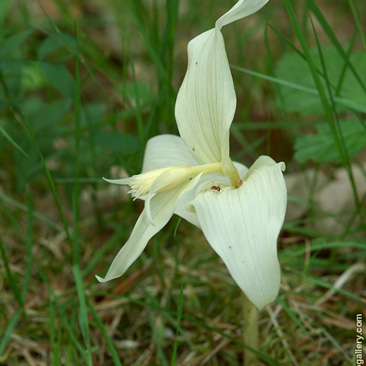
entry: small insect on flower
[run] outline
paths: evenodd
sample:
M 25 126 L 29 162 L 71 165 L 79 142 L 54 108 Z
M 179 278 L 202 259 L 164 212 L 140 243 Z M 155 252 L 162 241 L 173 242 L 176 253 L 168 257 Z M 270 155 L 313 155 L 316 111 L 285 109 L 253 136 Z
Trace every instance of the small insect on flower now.
M 211 190 L 218 192 L 222 191 L 221 190 L 220 186 L 213 186 L 212 185 Z

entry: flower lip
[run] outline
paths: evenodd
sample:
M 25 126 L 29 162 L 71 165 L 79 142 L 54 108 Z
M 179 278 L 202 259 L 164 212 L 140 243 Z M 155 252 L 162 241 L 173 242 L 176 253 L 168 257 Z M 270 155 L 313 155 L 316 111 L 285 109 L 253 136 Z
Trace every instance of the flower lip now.
M 285 167 L 284 163 L 277 163 L 268 156 L 260 156 L 248 171 L 243 180 L 243 184 L 237 189 L 230 187 L 222 188 L 219 195 L 215 190 L 208 189 L 200 192 L 189 204 L 189 208 L 196 213 L 201 228 L 207 240 L 226 265 L 234 280 L 251 301 L 260 309 L 275 300 L 279 290 L 281 273 L 277 255 L 277 238 L 283 223 L 286 207 L 287 198 L 286 187 L 282 172 Z

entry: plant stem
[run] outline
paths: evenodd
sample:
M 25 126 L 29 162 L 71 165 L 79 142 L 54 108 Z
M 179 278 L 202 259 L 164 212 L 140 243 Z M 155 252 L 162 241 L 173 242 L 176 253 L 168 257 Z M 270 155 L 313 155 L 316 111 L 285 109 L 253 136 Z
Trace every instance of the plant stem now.
M 258 321 L 259 312 L 256 306 L 252 304 L 246 296 L 242 292 L 242 307 L 244 320 L 243 329 L 243 342 L 252 349 L 246 348 L 244 350 L 244 359 L 243 366 L 258 366 L 259 364 L 257 356 L 252 350 L 258 351 L 259 336 L 259 332 Z

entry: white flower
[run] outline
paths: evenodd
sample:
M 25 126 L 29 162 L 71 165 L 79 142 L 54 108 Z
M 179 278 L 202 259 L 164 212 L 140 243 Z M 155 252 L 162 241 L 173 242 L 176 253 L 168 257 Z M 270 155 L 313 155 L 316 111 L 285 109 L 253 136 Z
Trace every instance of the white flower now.
M 280 282 L 280 268 L 277 256 L 277 238 L 284 220 L 287 198 L 286 188 L 282 172 L 285 168 L 285 163 L 277 163 L 268 156 L 260 156 L 249 170 L 241 164 L 232 162 L 229 155 L 229 131 L 236 109 L 236 97 L 221 30 L 223 26 L 253 13 L 266 4 L 268 0 L 239 0 L 235 6 L 218 20 L 215 27 L 192 40 L 188 46 L 188 68 L 176 102 L 176 120 L 181 137 L 170 135 L 160 135 L 149 140 L 146 148 L 142 173 L 126 179 L 107 181 L 118 184 L 129 184 L 132 196 L 145 200 L 145 207 L 136 224 L 129 239 L 116 256 L 104 278 L 97 277 L 99 281 L 107 281 L 122 275 L 144 250 L 150 238 L 163 228 L 175 212 L 201 229 L 212 247 L 225 263 L 233 278 L 246 295 L 260 309 L 277 298 Z

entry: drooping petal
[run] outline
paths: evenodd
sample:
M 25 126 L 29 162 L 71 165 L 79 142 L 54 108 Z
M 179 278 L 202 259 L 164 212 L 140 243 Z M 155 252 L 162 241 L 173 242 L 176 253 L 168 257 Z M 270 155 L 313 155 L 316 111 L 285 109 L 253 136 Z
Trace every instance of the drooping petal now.
M 265 4 L 266 0 L 240 0 L 231 10 L 218 20 L 216 27 L 200 35 L 188 43 L 188 68 L 177 98 L 175 112 L 179 132 L 192 154 L 199 163 L 204 164 L 222 161 L 224 174 L 230 177 L 235 174 L 235 169 L 229 157 L 229 131 L 234 115 L 236 107 L 236 97 L 232 78 L 227 57 L 223 38 L 220 30 L 222 26 L 240 18 L 251 14 Z
M 287 199 L 285 182 L 281 171 L 285 168 L 283 163 L 276 164 L 272 159 L 272 165 L 261 165 L 245 180 L 239 189 L 226 189 L 219 192 L 210 190 L 200 193 L 192 202 L 197 214 L 200 225 L 209 243 L 225 263 L 233 278 L 250 300 L 260 309 L 275 299 L 278 293 L 280 284 L 280 269 L 277 254 L 277 238 L 284 220 Z
M 151 198 L 149 207 L 153 223 L 147 218 L 146 207 L 142 212 L 128 240 L 115 257 L 105 277 L 103 278 L 96 276 L 99 282 L 104 282 L 122 276 L 140 255 L 145 248 L 149 240 L 166 225 L 173 214 L 181 195 L 185 192 L 195 187 L 200 177 L 200 175 L 190 181 L 187 183 L 182 183 L 172 189 L 157 194 Z
M 230 10 L 217 20 L 216 25 L 217 28 L 220 29 L 224 26 L 237 20 L 248 16 L 256 12 L 262 8 L 269 0 L 239 0 Z
M 146 147 L 143 163 L 142 173 L 152 170 L 173 166 L 184 165 L 194 166 L 199 164 L 193 157 L 189 151 L 187 146 L 184 142 L 181 137 L 173 135 L 159 135 L 148 140 Z

